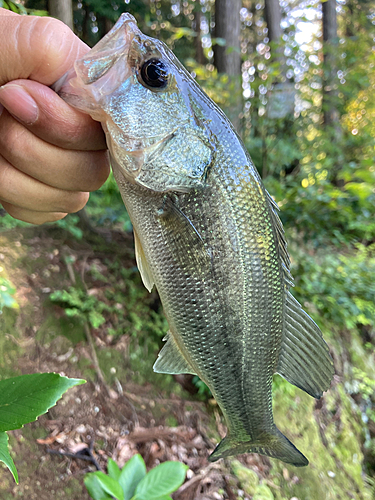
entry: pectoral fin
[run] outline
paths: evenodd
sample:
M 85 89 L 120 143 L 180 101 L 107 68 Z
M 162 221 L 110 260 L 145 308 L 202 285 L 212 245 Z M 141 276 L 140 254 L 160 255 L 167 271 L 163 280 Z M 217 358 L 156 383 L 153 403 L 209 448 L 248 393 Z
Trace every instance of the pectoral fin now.
M 140 272 L 143 284 L 150 293 L 154 285 L 154 281 L 148 263 L 146 259 L 142 245 L 134 229 L 135 253 L 137 265 Z
M 174 259 L 189 273 L 202 277 L 211 270 L 212 265 L 210 252 L 206 247 L 203 239 L 191 220 L 183 213 L 171 198 L 167 197 L 164 200 L 162 209 L 160 210 L 159 219 L 164 237 L 168 243 L 169 247 L 173 254 Z
M 196 374 L 181 352 L 174 339 L 171 333 L 169 331 L 165 339 L 167 340 L 165 345 L 159 353 L 158 357 L 153 367 L 154 372 L 158 373 L 175 374 Z
M 278 367 L 276 371 L 291 383 L 318 399 L 322 396 L 323 392 L 329 388 L 334 372 L 334 368 L 332 359 L 329 353 L 328 347 L 323 338 L 320 330 L 315 323 L 301 307 L 297 300 L 288 292 L 286 300 L 286 322 L 284 336 Z

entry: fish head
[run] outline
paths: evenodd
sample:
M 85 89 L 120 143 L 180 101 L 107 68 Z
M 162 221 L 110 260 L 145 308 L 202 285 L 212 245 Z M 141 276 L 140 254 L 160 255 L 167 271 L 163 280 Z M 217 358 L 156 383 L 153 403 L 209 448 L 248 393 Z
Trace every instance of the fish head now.
M 206 112 L 208 97 L 204 95 L 189 73 L 164 43 L 143 34 L 138 28 L 134 17 L 124 13 L 110 32 L 90 51 L 75 62 L 73 69 L 56 82 L 54 88 L 64 100 L 102 123 L 115 172 L 125 176 L 130 181 L 157 192 L 177 191 L 184 192 L 204 185 L 208 169 L 212 163 L 215 150 L 215 141 L 209 126 L 210 120 Z

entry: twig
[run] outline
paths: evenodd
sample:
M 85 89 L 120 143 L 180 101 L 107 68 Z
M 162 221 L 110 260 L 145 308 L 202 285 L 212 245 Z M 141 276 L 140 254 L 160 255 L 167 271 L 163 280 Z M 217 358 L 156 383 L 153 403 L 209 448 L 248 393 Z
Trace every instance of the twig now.
M 106 382 L 102 371 L 100 367 L 96 352 L 94 343 L 89 326 L 87 321 L 85 321 L 84 324 L 84 328 L 85 334 L 91 350 L 91 354 L 95 369 L 99 380 L 106 390 L 108 394 L 109 397 L 111 397 L 111 392 Z
M 46 449 L 47 453 L 60 456 L 65 456 L 70 458 L 88 461 L 94 464 L 97 470 L 102 471 L 102 469 L 96 459 L 90 445 L 90 448 L 85 448 L 83 451 L 75 453 L 66 452 L 55 450 L 48 448 Z

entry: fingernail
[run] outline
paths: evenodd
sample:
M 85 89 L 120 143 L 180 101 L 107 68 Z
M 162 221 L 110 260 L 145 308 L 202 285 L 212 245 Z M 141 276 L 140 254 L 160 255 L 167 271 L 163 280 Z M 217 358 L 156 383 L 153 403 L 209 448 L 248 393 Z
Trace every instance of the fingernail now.
M 28 125 L 32 125 L 37 120 L 39 112 L 37 104 L 27 91 L 25 91 L 23 87 L 13 84 L 6 84 L 0 88 L 0 104 L 5 108 L 16 118 L 20 121 Z

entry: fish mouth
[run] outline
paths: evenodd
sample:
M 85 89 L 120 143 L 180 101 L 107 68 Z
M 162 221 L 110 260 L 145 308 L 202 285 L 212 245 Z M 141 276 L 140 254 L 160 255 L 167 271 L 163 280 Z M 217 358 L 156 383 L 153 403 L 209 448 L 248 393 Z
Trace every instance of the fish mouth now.
M 131 76 L 133 70 L 127 61 L 134 37 L 142 35 L 133 16 L 125 12 L 119 19 L 113 28 L 88 52 L 74 63 L 74 67 L 62 76 L 52 87 L 64 100 L 73 106 L 91 114 L 96 119 L 92 112 L 101 107 L 104 99 L 111 94 L 126 80 Z

